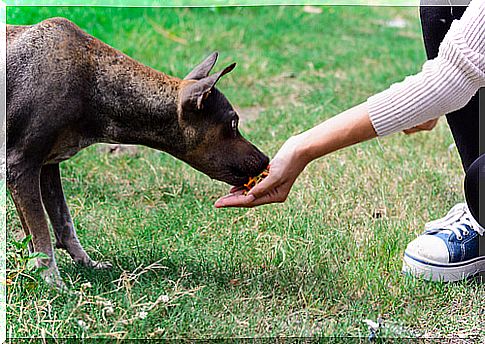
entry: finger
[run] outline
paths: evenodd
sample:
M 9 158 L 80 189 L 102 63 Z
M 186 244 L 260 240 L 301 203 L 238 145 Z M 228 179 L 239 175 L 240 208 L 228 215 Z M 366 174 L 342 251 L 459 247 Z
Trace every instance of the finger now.
M 259 206 L 272 203 L 280 203 L 282 202 L 278 196 L 279 195 L 275 194 L 268 193 L 259 198 L 257 198 L 248 205 L 248 207 L 252 207 Z
M 409 135 L 420 131 L 430 131 L 433 129 L 434 129 L 438 122 L 438 119 L 433 119 L 409 129 L 403 130 L 404 133 Z
M 413 127 L 415 128 L 412 128 L 404 130 L 403 131 L 406 135 L 410 135 L 418 132 L 421 131 L 419 128 Z
M 249 207 L 254 200 L 254 196 L 239 194 L 233 194 L 221 198 L 215 202 L 215 208 L 232 207 Z
M 253 196 L 235 195 L 217 201 L 215 205 L 218 208 L 239 207 L 250 208 L 266 204 L 274 203 L 278 203 L 283 202 L 277 194 L 272 194 L 268 193 L 260 198 L 256 199 Z
M 232 197 L 242 195 L 244 194 L 244 190 L 238 190 L 232 193 L 230 193 L 219 198 L 216 202 L 220 201 L 218 200 L 222 200 Z
M 408 135 L 423 131 L 429 131 L 433 129 L 434 128 L 429 128 L 421 125 L 419 126 L 405 130 L 403 130 L 404 133 Z
M 234 186 L 230 189 L 229 193 L 230 191 L 231 194 L 245 189 L 244 186 Z
M 432 130 L 437 124 L 439 120 L 438 117 L 437 119 L 433 119 L 422 124 L 422 127 L 427 130 Z
M 271 172 L 266 178 L 256 185 L 249 191 L 248 195 L 253 195 L 255 198 L 259 198 L 263 196 L 269 192 L 267 191 L 273 189 L 279 184 L 278 179 L 278 178 L 271 175 Z
M 245 189 L 241 189 L 239 190 L 235 190 L 237 191 L 228 194 L 220 198 L 226 198 L 231 197 L 237 195 L 243 195 L 245 193 Z

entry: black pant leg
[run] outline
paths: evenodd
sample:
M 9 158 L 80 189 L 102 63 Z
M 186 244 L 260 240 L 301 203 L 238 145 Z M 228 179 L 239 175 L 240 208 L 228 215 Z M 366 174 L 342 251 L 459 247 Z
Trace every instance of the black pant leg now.
M 478 92 L 465 107 L 455 112 L 448 114 L 446 117 L 457 147 L 465 172 L 470 166 L 479 156 L 479 111 Z M 421 6 L 420 13 L 424 41 L 428 59 L 434 59 L 438 54 L 439 46 L 449 29 L 453 20 L 460 18 L 466 9 L 464 6 L 453 7 L 433 6 Z
M 479 183 L 485 186 L 485 153 L 477 159 L 472 163 L 466 174 L 465 181 L 465 193 L 467 204 L 473 216 L 481 226 L 485 228 L 485 214 L 480 214 L 479 209 Z

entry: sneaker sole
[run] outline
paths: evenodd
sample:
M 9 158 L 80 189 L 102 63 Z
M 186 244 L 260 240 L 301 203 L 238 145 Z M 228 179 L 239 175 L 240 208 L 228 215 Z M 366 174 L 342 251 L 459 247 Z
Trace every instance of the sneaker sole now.
M 441 264 L 413 257 L 405 253 L 403 260 L 403 273 L 409 274 L 418 277 L 433 281 L 454 282 L 473 276 L 481 272 L 485 271 L 485 256 L 481 256 L 466 262 L 458 263 Z

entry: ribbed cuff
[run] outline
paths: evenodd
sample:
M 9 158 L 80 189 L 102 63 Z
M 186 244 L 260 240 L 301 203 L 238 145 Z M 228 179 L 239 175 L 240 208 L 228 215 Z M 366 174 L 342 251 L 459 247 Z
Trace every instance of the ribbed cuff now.
M 385 136 L 394 133 L 394 128 L 399 127 L 400 123 L 396 123 L 396 119 L 394 115 L 389 115 L 389 106 L 392 102 L 392 97 L 387 90 L 372 96 L 368 98 L 367 103 L 368 111 L 370 120 L 378 136 Z
M 368 98 L 367 103 L 370 120 L 378 136 L 385 136 L 412 127 L 413 120 L 416 115 L 421 112 L 424 105 L 421 100 L 429 94 L 430 85 L 427 86 L 422 73 L 408 77 L 402 82 L 394 84 L 388 89 Z

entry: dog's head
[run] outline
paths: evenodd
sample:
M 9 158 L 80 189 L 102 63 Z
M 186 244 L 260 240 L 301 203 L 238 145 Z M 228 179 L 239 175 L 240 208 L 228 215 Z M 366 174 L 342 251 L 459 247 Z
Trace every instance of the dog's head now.
M 179 124 L 187 143 L 187 151 L 182 158 L 193 167 L 213 178 L 237 186 L 244 184 L 250 176 L 259 175 L 268 164 L 270 159 L 242 136 L 238 129 L 238 115 L 227 99 L 215 86 L 219 79 L 234 68 L 236 64 L 232 64 L 221 71 L 209 75 L 218 57 L 218 53 L 214 53 L 191 71 L 183 80 L 179 92 L 179 101 L 178 112 Z

